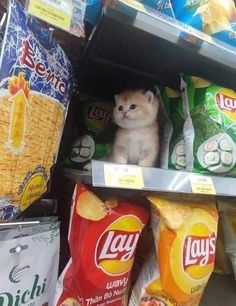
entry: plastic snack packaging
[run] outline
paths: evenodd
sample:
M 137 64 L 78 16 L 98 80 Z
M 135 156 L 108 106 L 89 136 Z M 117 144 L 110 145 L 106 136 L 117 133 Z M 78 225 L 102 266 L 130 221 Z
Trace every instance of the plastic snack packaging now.
M 184 127 L 185 142 L 186 148 L 187 170 L 197 172 L 234 176 L 236 173 L 235 161 L 236 163 L 236 118 L 235 114 L 236 102 L 236 92 L 232 90 L 216 85 L 211 82 L 198 77 L 192 77 L 184 76 L 182 81 L 183 97 L 186 113 L 186 119 Z
M 172 7 L 171 1 L 169 0 L 144 0 L 140 1 L 142 3 L 146 6 L 144 7 L 148 6 L 162 13 L 171 17 L 174 17 L 174 13 Z
M 171 0 L 173 10 L 176 18 L 184 23 L 193 27 L 222 41 L 231 45 L 236 46 L 236 10 L 234 0 L 197 0 L 193 1 L 189 0 Z
M 46 306 L 52 305 L 53 294 L 56 288 L 59 259 L 59 224 L 57 221 L 45 222 L 43 222 L 38 225 L 31 226 L 20 229 L 15 228 L 8 228 L 0 231 L 1 260 L 0 299 L 0 305 L 23 305 Z
M 56 157 L 60 139 L 70 97 L 72 82 L 72 68 L 65 53 L 54 40 L 50 40 L 49 31 L 43 28 L 37 20 L 28 16 L 21 5 L 17 1 L 11 0 L 9 7 L 6 28 L 1 50 L 0 63 L 0 220 L 13 219 L 19 212 L 23 211 L 46 191 L 51 169 Z
M 129 306 L 145 306 L 149 305 L 168 306 L 195 306 L 199 305 L 202 294 L 214 267 L 215 250 L 216 244 L 218 214 L 214 203 L 208 202 L 194 202 L 183 200 L 177 200 L 154 194 L 147 196 L 152 205 L 152 228 L 155 241 L 155 248 L 151 252 L 149 258 L 143 267 L 131 295 Z
M 161 88 L 158 95 L 160 94 L 160 99 L 163 110 L 165 117 L 165 123 L 163 138 L 163 143 L 161 147 L 161 168 L 179 170 L 186 170 L 186 159 L 185 144 L 183 130 L 184 122 L 185 122 L 182 102 L 181 93 L 168 87 L 164 87 L 166 88 Z
M 114 102 L 100 99 L 81 93 L 80 96 L 80 107 L 81 111 L 80 114 L 80 119 L 83 124 L 83 126 L 90 135 L 94 136 L 96 141 L 101 142 L 101 141 L 106 142 L 112 139 L 111 131 L 114 126 L 113 119 L 113 114 L 112 116 L 114 106 Z
M 92 160 L 90 159 L 96 159 L 96 160 L 104 158 L 110 154 L 111 148 L 110 143 L 113 141 L 115 129 L 115 125 L 113 122 L 113 118 L 112 114 L 114 106 L 114 102 L 113 104 L 112 101 L 101 100 L 83 93 L 81 93 L 79 97 L 80 101 L 80 118 L 78 121 L 80 122 L 79 131 L 79 135 L 73 142 L 70 154 L 65 160 L 64 165 L 68 167 L 72 167 L 82 169 Z
M 218 207 L 222 221 L 223 231 L 224 235 L 225 249 L 231 261 L 235 277 L 236 279 L 236 212 L 235 201 L 234 199 L 232 200 L 219 200 L 218 203 Z
M 216 244 L 215 264 L 214 271 L 214 272 L 218 274 L 227 275 L 232 273 L 232 267 L 229 256 L 228 255 L 226 252 L 225 247 L 225 242 L 223 228 L 223 224 L 221 215 L 219 213 L 218 232 Z
M 71 257 L 59 279 L 55 299 L 53 305 L 82 305 L 80 306 L 93 305 L 95 306 L 108 304 L 112 306 L 117 306 L 126 305 L 128 287 L 130 280 L 130 275 L 134 260 L 136 246 L 141 232 L 148 219 L 148 211 L 146 207 L 135 204 L 114 199 L 104 202 L 82 184 L 76 186 L 73 199 L 69 232 L 68 238 L 70 247 Z
M 93 159 L 97 160 L 106 158 L 110 153 L 111 151 L 111 145 L 108 143 L 99 143 L 95 142 L 95 138 L 90 135 L 86 134 L 84 135 L 79 137 L 75 139 L 72 145 L 72 146 L 69 157 L 67 157 L 63 164 L 67 167 L 82 169 Z

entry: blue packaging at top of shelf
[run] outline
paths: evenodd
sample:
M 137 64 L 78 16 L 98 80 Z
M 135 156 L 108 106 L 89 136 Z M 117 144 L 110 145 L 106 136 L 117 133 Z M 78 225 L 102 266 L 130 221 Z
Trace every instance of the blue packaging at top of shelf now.
M 187 0 L 171 0 L 173 10 L 176 18 L 186 24 L 191 25 L 199 30 L 203 30 L 202 16 L 199 14 L 197 14 L 197 10 L 201 2 L 202 1 L 196 0 L 198 1 L 191 0 L 193 1 Z
M 85 19 L 90 23 L 95 26 L 97 23 L 101 13 L 102 7 L 102 1 L 100 0 L 88 0 L 85 12 Z
M 222 41 L 233 46 L 236 46 L 235 38 L 236 22 L 236 10 L 235 5 L 233 0 L 171 0 L 174 13 L 176 18 L 182 22 L 195 28 Z
M 213 37 L 214 37 L 234 47 L 236 47 L 236 22 L 230 25 L 230 28 L 229 28 L 224 31 L 219 32 L 213 35 Z
M 169 0 L 142 0 L 141 3 L 157 10 L 171 17 L 174 17 L 174 13 L 172 7 L 171 1 Z

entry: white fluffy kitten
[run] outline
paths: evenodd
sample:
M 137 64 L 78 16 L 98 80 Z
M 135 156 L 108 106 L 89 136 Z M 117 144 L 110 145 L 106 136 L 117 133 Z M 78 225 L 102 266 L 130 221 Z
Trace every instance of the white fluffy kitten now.
M 140 90 L 134 91 L 129 90 L 115 96 L 116 105 L 114 109 L 114 119 L 118 127 L 115 137 L 112 155 L 112 161 L 116 163 L 125 164 L 135 164 L 140 166 L 149 167 L 154 166 L 158 157 L 159 149 L 159 129 L 157 121 L 157 117 L 159 105 L 159 102 L 156 96 L 150 91 L 145 92 Z

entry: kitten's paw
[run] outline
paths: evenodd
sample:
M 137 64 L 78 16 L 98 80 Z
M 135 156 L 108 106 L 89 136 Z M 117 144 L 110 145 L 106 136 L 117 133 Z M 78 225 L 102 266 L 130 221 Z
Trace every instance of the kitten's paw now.
M 155 163 L 155 162 L 152 161 L 154 160 L 141 160 L 138 164 L 138 166 L 143 167 L 153 167 Z
M 128 163 L 127 159 L 121 156 L 115 156 L 117 157 L 114 157 L 110 160 L 114 163 L 121 164 L 127 164 Z
M 87 171 L 92 171 L 92 163 L 91 162 L 87 164 L 82 168 Z

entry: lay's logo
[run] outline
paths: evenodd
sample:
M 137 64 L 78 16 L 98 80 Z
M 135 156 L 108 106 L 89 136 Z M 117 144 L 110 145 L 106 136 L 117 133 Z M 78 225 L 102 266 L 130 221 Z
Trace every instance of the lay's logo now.
M 97 244 L 95 258 L 95 262 L 97 267 L 103 270 L 106 274 L 113 275 L 120 275 L 128 272 L 132 267 L 134 259 L 135 252 L 138 241 L 143 225 L 139 219 L 135 216 L 129 215 L 130 216 L 125 216 L 118 219 L 114 222 L 104 231 L 99 240 Z M 126 228 L 124 228 L 124 224 L 126 224 Z M 118 229 L 122 227 L 122 230 Z
M 231 112 L 235 113 L 236 111 L 236 94 L 235 92 L 231 90 L 225 90 L 227 89 L 223 90 L 222 91 L 222 92 L 218 92 L 216 95 L 216 102 L 218 106 L 222 111 Z M 227 95 L 223 92 L 225 91 L 229 92 L 228 93 Z
M 107 123 L 111 122 L 112 116 L 110 111 L 108 111 L 101 107 L 99 107 L 95 105 L 90 105 L 88 109 L 87 114 L 88 119 L 93 119 Z
M 185 272 L 189 274 L 193 279 L 200 279 L 204 278 L 210 274 L 212 270 L 214 265 L 216 245 L 216 232 L 209 229 L 207 225 L 202 223 L 195 223 L 191 228 L 189 232 L 184 241 L 183 248 L 183 268 Z M 201 233 L 201 235 L 198 234 Z
M 209 264 L 214 263 L 216 244 L 216 237 L 214 232 L 210 237 L 206 237 L 190 236 L 186 237 L 184 245 L 184 267 L 185 271 L 188 267 L 195 265 L 199 265 L 201 267 L 203 267 Z

